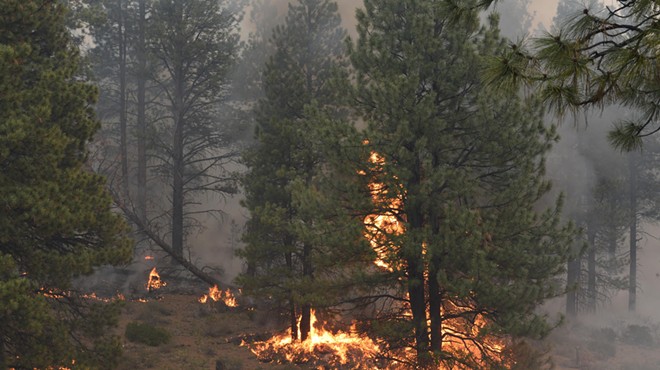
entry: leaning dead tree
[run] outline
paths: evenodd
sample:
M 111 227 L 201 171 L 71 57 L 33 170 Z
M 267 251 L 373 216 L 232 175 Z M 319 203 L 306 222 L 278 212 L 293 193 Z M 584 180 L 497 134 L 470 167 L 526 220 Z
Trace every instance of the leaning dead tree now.
M 188 271 L 196 277 L 210 285 L 225 286 L 229 285 L 222 283 L 217 279 L 205 271 L 203 267 L 199 267 L 184 257 L 177 254 L 169 243 L 165 241 L 157 231 L 140 217 L 137 210 L 126 203 L 120 200 L 116 193 L 113 193 L 115 203 L 130 222 L 134 224 L 138 232 L 142 233 L 146 237 L 159 248 Z

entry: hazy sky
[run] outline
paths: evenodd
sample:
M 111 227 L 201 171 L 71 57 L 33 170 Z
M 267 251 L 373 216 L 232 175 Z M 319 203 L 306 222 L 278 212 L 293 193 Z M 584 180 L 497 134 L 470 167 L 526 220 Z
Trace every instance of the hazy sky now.
M 547 28 L 551 23 L 553 18 L 556 11 L 559 0 L 532 0 L 530 6 L 530 12 L 535 13 L 535 18 L 531 26 L 534 28 L 540 23 L 544 24 Z M 500 0 L 504 2 L 508 0 L 506 0 Z

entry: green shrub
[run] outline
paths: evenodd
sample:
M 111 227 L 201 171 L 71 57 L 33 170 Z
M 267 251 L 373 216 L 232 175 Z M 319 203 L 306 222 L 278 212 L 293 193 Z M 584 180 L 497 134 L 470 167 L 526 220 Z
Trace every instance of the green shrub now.
M 641 325 L 629 325 L 624 331 L 622 335 L 622 339 L 625 343 L 634 345 L 645 346 L 651 346 L 654 344 L 654 340 L 651 328 L 647 326 Z
M 126 337 L 129 341 L 146 344 L 152 346 L 157 346 L 169 343 L 171 336 L 166 330 L 159 328 L 153 326 L 145 323 L 132 322 L 127 325 L 125 333 Z

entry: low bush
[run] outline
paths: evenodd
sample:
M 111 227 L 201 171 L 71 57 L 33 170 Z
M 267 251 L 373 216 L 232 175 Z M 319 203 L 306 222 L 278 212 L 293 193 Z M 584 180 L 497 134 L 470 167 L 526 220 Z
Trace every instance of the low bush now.
M 129 341 L 146 344 L 152 346 L 157 346 L 169 343 L 171 336 L 165 329 L 158 328 L 146 323 L 131 322 L 127 325 L 125 333 L 126 337 Z

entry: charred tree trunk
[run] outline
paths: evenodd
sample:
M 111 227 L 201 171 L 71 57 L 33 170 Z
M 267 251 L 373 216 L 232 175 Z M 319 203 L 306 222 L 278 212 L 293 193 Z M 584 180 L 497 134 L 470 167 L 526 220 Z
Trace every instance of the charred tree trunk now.
M 147 76 L 146 65 L 146 49 L 145 38 L 146 16 L 146 7 L 145 0 L 139 0 L 138 38 L 137 53 L 138 64 L 137 87 L 137 211 L 138 215 L 143 221 L 147 219 L 146 193 L 147 181 L 146 133 L 146 80 Z
M 311 329 L 311 304 L 306 303 L 301 306 L 300 333 L 300 337 L 301 341 L 305 341 L 309 336 Z M 306 242 L 303 246 L 303 276 L 311 279 L 313 276 L 313 268 L 311 258 L 312 247 L 308 244 Z
M 442 302 L 442 296 L 439 283 L 437 278 L 438 268 L 440 266 L 440 262 L 436 257 L 430 261 L 429 272 L 429 279 L 428 283 L 429 289 L 429 303 L 430 325 L 430 330 L 431 350 L 439 353 L 442 349 Z
M 637 176 L 636 161 L 639 157 L 631 153 L 629 156 L 629 184 L 630 218 L 629 232 L 630 252 L 629 279 L 629 296 L 628 309 L 632 312 L 636 310 L 636 291 L 637 281 L 636 277 L 637 263 L 637 193 Z
M 293 292 L 289 292 L 289 307 L 290 325 L 291 335 L 292 341 L 296 341 L 298 338 L 298 328 L 296 307 L 293 296 Z M 285 259 L 287 267 L 290 271 L 293 271 L 293 258 L 292 253 L 288 252 L 290 253 L 285 253 Z
M 311 331 L 311 305 L 306 303 L 301 306 L 301 317 L 299 326 L 300 328 L 300 341 L 304 341 L 308 339 Z

